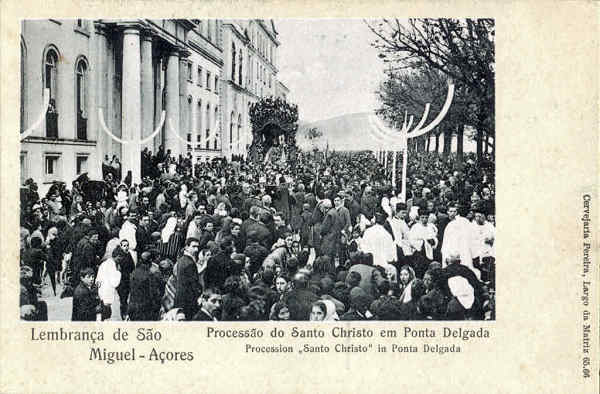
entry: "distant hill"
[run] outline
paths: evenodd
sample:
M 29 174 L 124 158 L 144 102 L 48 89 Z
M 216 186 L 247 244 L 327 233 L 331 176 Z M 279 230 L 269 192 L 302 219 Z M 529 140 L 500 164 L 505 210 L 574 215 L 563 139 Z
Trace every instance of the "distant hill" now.
M 345 151 L 370 150 L 376 150 L 380 148 L 377 141 L 372 136 L 371 131 L 372 127 L 369 121 L 369 117 L 371 113 L 366 112 L 364 113 L 358 113 L 348 114 L 328 119 L 321 120 L 313 122 L 299 122 L 298 134 L 296 139 L 299 147 L 304 150 L 311 150 L 311 143 L 306 137 L 306 133 L 310 128 L 315 127 L 323 132 L 323 136 L 318 141 L 320 147 L 324 149 L 328 141 L 330 150 Z M 475 151 L 475 143 L 465 137 L 464 142 L 464 152 Z M 452 151 L 456 151 L 456 138 L 453 138 Z M 442 136 L 439 143 L 443 143 L 443 138 Z
M 370 113 L 354 113 L 323 120 L 301 124 L 299 126 L 297 142 L 301 149 L 307 150 L 311 147 L 310 142 L 305 137 L 307 132 L 310 128 L 315 127 L 323 132 L 323 136 L 318 140 L 320 146 L 324 148 L 329 141 L 329 148 L 333 150 L 372 150 L 376 148 L 375 144 L 368 129 L 370 126 L 368 118 Z

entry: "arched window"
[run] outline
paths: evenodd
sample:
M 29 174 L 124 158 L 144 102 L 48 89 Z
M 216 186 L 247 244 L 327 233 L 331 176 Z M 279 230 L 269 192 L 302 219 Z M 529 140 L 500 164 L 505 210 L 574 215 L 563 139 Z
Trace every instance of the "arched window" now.
M 214 145 L 214 149 L 217 150 L 218 148 L 219 133 L 218 124 L 218 108 L 219 107 L 215 106 L 214 111 L 214 115 L 215 129 L 214 134 L 215 132 Z
M 241 49 L 239 52 L 239 69 L 238 82 L 241 87 L 243 83 L 242 76 L 243 71 L 242 69 L 243 59 L 243 55 Z
M 229 142 L 229 150 L 232 150 L 233 146 L 233 138 L 234 122 L 235 116 L 234 112 L 232 112 L 230 118 Z
M 55 47 L 52 46 L 47 48 L 44 54 L 44 88 L 49 90 L 50 103 L 48 109 L 46 119 L 46 138 L 58 138 L 58 127 L 57 94 L 57 72 L 58 74 L 57 66 L 59 57 L 58 52 Z
M 196 143 L 197 143 L 201 142 L 203 130 L 202 127 L 202 104 L 200 99 L 197 104 L 197 111 L 196 115 L 197 117 L 196 129 L 197 135 L 197 139 Z M 197 148 L 201 147 L 198 143 Z
M 76 63 L 76 75 L 75 79 L 76 81 L 75 85 L 76 91 L 76 111 L 77 133 L 77 139 L 83 140 L 87 140 L 87 120 L 88 116 L 87 111 L 87 82 L 88 66 L 85 58 L 81 57 Z
M 236 48 L 234 43 L 232 43 L 232 51 L 231 55 L 232 63 L 231 78 L 232 82 L 235 82 L 236 63 Z

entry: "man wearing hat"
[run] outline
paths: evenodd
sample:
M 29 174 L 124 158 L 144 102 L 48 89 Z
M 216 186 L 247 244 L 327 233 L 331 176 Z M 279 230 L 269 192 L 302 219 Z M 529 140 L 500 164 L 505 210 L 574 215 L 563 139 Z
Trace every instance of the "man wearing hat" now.
M 158 315 L 160 308 L 161 293 L 158 278 L 149 271 L 152 263 L 153 253 L 145 250 L 141 255 L 140 261 L 131 275 L 128 314 L 131 321 L 151 321 L 158 320 Z
M 99 240 L 99 234 L 97 230 L 92 228 L 89 228 L 83 237 L 77 244 L 72 257 L 72 288 L 75 289 L 79 283 L 80 275 L 81 270 L 87 267 L 93 268 L 95 271 L 97 268 L 99 259 L 97 247 Z

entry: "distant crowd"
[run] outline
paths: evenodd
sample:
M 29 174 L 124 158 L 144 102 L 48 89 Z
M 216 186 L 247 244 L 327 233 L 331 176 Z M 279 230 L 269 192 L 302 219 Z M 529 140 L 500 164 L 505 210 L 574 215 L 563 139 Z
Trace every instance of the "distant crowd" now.
M 21 319 L 46 320 L 50 312 L 39 294 L 51 288 L 54 297 L 72 297 L 72 321 L 83 321 L 119 319 L 137 321 L 168 320 L 248 321 L 267 320 L 495 320 L 495 213 L 494 163 L 488 157 L 479 163 L 469 153 L 459 162 L 454 154 L 446 157 L 436 153 L 411 153 L 407 169 L 406 199 L 390 186 L 391 169 L 383 166 L 372 152 L 333 152 L 324 159 L 305 152 L 292 162 L 253 164 L 240 157 L 230 162 L 222 159 L 193 163 L 190 156 L 176 158 L 162 148 L 155 154 L 146 149 L 142 154 L 142 183 L 132 185 L 131 174 L 123 174 L 117 158 L 103 160 L 103 181 L 92 181 L 83 176 L 68 186 L 57 181 L 44 196 L 39 196 L 36 182 L 29 178 L 22 187 L 20 243 Z

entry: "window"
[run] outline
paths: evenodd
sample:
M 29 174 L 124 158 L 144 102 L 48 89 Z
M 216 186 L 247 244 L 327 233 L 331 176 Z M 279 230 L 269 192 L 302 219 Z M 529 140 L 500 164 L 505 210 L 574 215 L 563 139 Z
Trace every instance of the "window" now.
M 202 105 L 201 101 L 198 101 L 197 106 L 197 111 L 196 115 L 197 117 L 196 129 L 197 135 L 197 143 L 201 142 L 202 132 Z M 197 148 L 200 148 L 200 145 L 198 143 Z
M 215 107 L 214 112 L 215 131 L 214 145 L 214 149 L 217 150 L 218 146 L 219 134 L 218 126 L 217 122 L 218 118 L 218 107 Z
M 212 20 L 208 20 L 208 40 L 211 41 L 212 41 L 213 36 L 212 33 L 214 21 Z
M 211 73 L 207 71 L 206 74 L 206 89 L 210 91 L 211 89 L 210 85 L 211 77 Z
M 192 64 L 193 63 L 189 62 L 187 64 L 187 77 L 188 81 L 193 82 L 192 68 Z
M 241 144 L 240 133 L 241 135 L 242 119 L 241 114 L 238 115 L 237 134 L 237 149 L 238 155 L 240 152 Z
M 215 74 L 214 81 L 214 90 L 215 94 L 219 94 L 218 85 L 219 77 L 216 75 Z
M 87 140 L 87 113 L 86 109 L 87 97 L 87 65 L 84 58 L 82 58 L 77 62 L 76 73 L 76 115 L 77 139 L 83 140 Z
M 197 84 L 198 86 L 202 86 L 202 68 L 199 66 L 198 65 L 197 72 Z
M 49 106 L 46 117 L 46 138 L 58 138 L 58 123 L 57 100 L 57 74 L 58 52 L 52 46 L 46 51 L 44 59 L 45 63 L 44 70 L 44 87 L 49 90 L 50 99 Z
M 83 19 L 76 19 L 75 22 L 74 27 L 74 31 L 83 35 L 89 38 L 89 32 L 88 21 Z
M 88 172 L 88 155 L 86 154 L 77 154 L 76 159 L 76 175 L 80 175 L 84 173 Z
M 234 112 L 232 112 L 230 117 L 230 121 L 229 140 L 229 149 L 232 150 L 233 146 L 233 138 L 234 122 L 235 116 Z
M 231 78 L 232 82 L 235 82 L 236 62 L 236 48 L 234 43 L 232 43 L 231 62 L 232 60 Z
M 206 124 L 206 140 L 205 144 L 207 150 L 208 149 L 210 148 L 210 143 L 209 139 L 210 135 L 210 104 L 207 104 L 206 109 L 206 114 L 205 118 Z
M 242 66 L 243 60 L 243 55 L 241 49 L 239 52 L 239 69 L 238 78 L 238 82 L 240 86 L 243 84 L 242 74 L 243 72 Z
M 190 96 L 188 97 L 187 112 L 187 128 L 186 128 L 188 135 L 188 142 L 192 142 L 193 121 L 193 112 L 192 97 Z M 191 145 L 188 145 L 188 149 L 191 149 Z
M 45 154 L 45 174 L 46 180 L 51 180 L 55 179 L 60 178 L 61 174 L 60 167 L 60 154 Z

